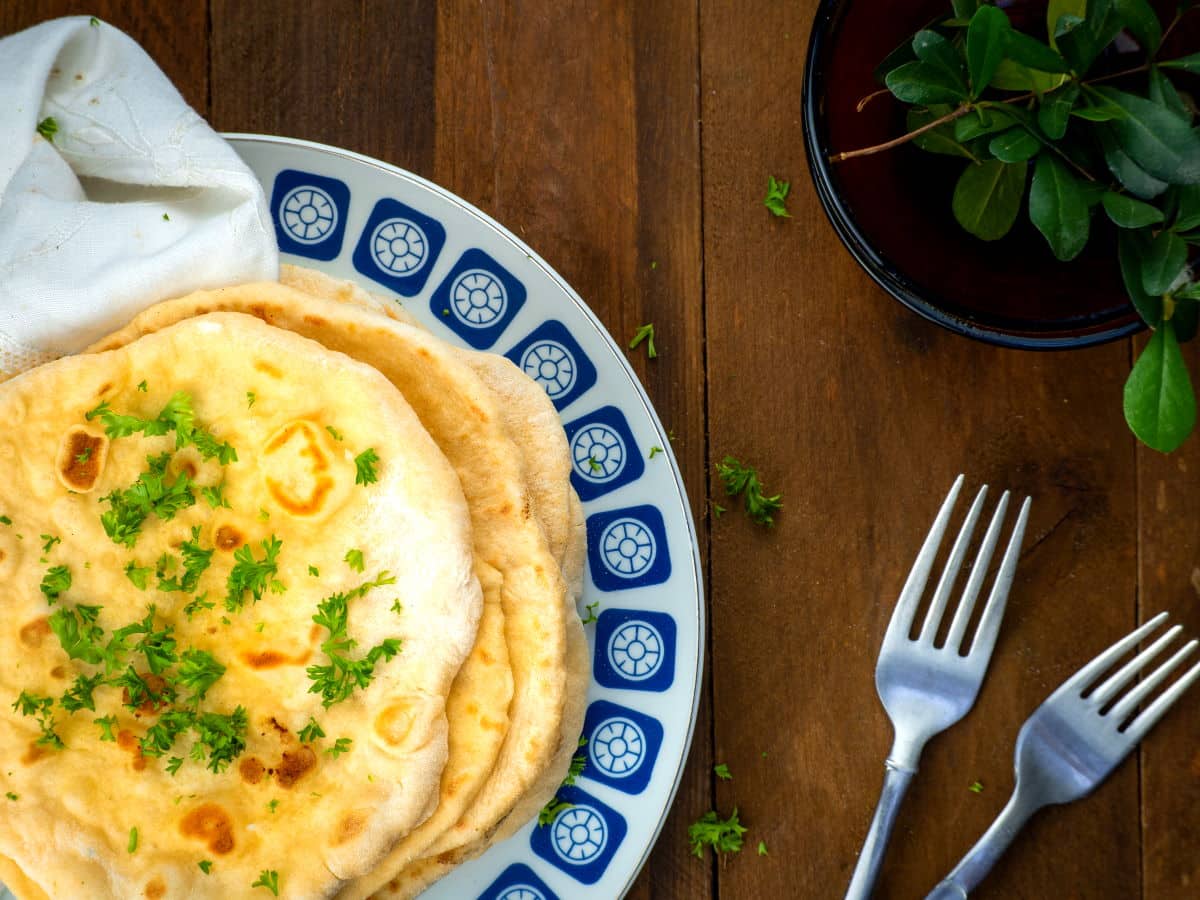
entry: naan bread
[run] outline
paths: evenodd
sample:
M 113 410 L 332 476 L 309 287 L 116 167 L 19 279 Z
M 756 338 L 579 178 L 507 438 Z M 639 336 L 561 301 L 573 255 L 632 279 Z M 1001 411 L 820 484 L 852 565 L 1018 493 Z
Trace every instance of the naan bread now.
M 514 686 L 509 730 L 487 778 L 474 782 L 478 792 L 469 806 L 446 793 L 450 772 L 458 771 L 453 755 L 444 778 L 442 803 L 429 824 L 444 829 L 438 841 L 450 841 L 450 848 L 474 843 L 489 833 L 547 767 L 559 745 L 564 702 L 567 589 L 556 559 L 551 555 L 524 488 L 520 456 L 504 432 L 494 398 L 451 347 L 420 330 L 392 321 L 353 303 L 336 303 L 311 297 L 278 285 L 253 285 L 199 294 L 155 306 L 100 347 L 120 343 L 195 313 L 211 309 L 244 309 L 279 327 L 303 333 L 376 367 L 399 387 L 457 469 L 475 516 L 476 553 L 502 575 L 501 602 Z M 379 872 L 347 891 L 349 897 L 377 888 L 375 881 L 388 881 L 405 861 L 420 852 L 415 841 L 399 846 Z M 484 678 L 459 692 L 465 711 L 478 710 Z M 464 762 L 474 779 L 481 755 L 475 751 Z M 459 728 L 451 694 L 451 735 Z M 491 526 L 480 521 L 480 514 L 490 517 Z M 457 796 L 470 799 L 465 790 Z
M 198 708 L 204 713 L 246 712 L 245 750 L 218 774 L 188 756 L 195 739 L 188 731 L 160 758 L 143 756 L 138 741 L 169 712 L 150 700 L 135 711 L 123 705 L 120 687 L 104 685 L 94 691 L 95 711 L 52 708 L 53 728 L 67 749 L 40 746 L 37 719 L 0 704 L 0 751 L 4 789 L 19 798 L 0 805 L 0 876 L 23 893 L 56 897 L 244 897 L 263 872 L 276 871 L 281 897 L 329 897 L 348 880 L 362 875 L 431 811 L 447 753 L 445 697 L 475 638 L 482 597 L 474 572 L 469 512 L 454 471 L 395 387 L 369 366 L 245 315 L 218 313 L 181 321 L 110 352 L 64 359 L 18 377 L 0 387 L 0 458 L 6 461 L 0 508 L 13 524 L 0 527 L 0 609 L 0 694 L 61 697 L 79 674 L 103 673 L 103 667 L 68 657 L 46 617 L 96 607 L 105 642 L 117 628 L 143 619 L 154 602 L 153 630 L 172 628 L 178 651 L 208 651 L 225 669 Z M 378 658 L 370 682 L 326 710 L 305 669 L 329 662 L 321 644 L 330 635 L 312 620 L 322 598 L 356 588 L 386 570 L 397 579 L 349 599 L 348 637 L 358 642 L 346 654 L 356 661 L 391 637 L 403 642 L 394 659 Z M 193 478 L 195 501 L 172 517 L 147 516 L 131 549 L 113 542 L 101 523 L 109 492 L 127 490 L 149 467 L 177 486 L 182 473 Z M 198 433 L 235 446 L 238 459 L 224 466 L 188 445 L 176 450 L 176 433 L 106 438 L 101 417 L 88 422 L 84 414 L 106 399 L 114 412 L 153 420 L 178 390 L 190 395 Z M 186 559 L 187 541 L 213 554 L 192 590 L 167 590 L 152 572 L 143 592 L 126 573 L 127 564 L 181 575 L 158 559 Z M 262 564 L 273 539 L 280 541 L 276 565 L 255 591 L 237 591 L 228 611 L 223 602 L 236 551 Z M 355 457 L 371 448 L 378 456 L 376 483 L 356 484 Z M 158 692 L 141 651 L 130 650 L 121 662 Z M 298 737 L 312 719 L 327 735 L 309 746 Z M 221 485 L 229 507 L 212 507 L 200 495 Z M 45 589 L 43 577 L 60 565 L 72 574 Z M 115 716 L 109 743 L 93 719 Z M 350 549 L 363 552 L 362 574 L 346 561 Z M 327 754 L 341 737 L 351 740 L 349 753 Z M 166 767 L 176 754 L 184 760 L 173 776 Z M 146 457 L 162 453 L 170 460 L 155 467 Z M 205 592 L 216 609 L 195 606 Z M 187 704 L 182 687 L 174 708 Z

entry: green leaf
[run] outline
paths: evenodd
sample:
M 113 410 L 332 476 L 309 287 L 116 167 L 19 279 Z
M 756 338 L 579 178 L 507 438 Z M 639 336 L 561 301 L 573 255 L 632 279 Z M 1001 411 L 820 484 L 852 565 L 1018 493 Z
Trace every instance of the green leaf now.
M 965 94 L 967 91 L 966 74 L 960 54 L 954 45 L 939 34 L 930 30 L 920 30 L 913 39 L 913 49 L 919 60 L 939 70 L 953 84 Z
M 1190 301 L 1195 298 L 1190 298 L 1176 304 L 1171 318 L 1176 334 L 1177 340 L 1181 343 L 1186 343 L 1194 338 L 1200 325 L 1200 304 Z M 1180 294 L 1175 294 L 1176 301 L 1180 300 Z
M 997 160 L 991 160 L 978 164 L 969 164 L 958 180 L 954 193 L 952 205 L 955 218 L 970 233 L 984 240 L 996 240 L 1004 236 L 1011 228 L 1019 211 L 1023 194 L 1028 163 L 1007 163 Z
M 1052 73 L 1069 73 L 1069 66 L 1060 54 L 1042 42 L 1018 31 L 1010 30 L 1006 47 L 1006 55 L 1009 59 L 1034 70 Z
M 1155 206 L 1115 192 L 1109 191 L 1103 195 L 1102 204 L 1111 221 L 1122 228 L 1135 229 L 1164 221 L 1164 213 Z
M 1043 133 L 1053 140 L 1060 140 L 1066 133 L 1069 115 L 1080 94 L 1080 86 L 1076 83 L 1072 82 L 1044 97 L 1038 111 L 1038 123 Z
M 990 109 L 979 108 L 973 113 L 961 117 L 954 122 L 954 134 L 956 139 L 964 142 L 983 135 L 993 134 L 1008 130 L 1016 123 L 1016 119 L 1008 109 L 1002 107 Z
M 1200 282 L 1193 282 L 1176 291 L 1174 295 L 1177 300 L 1181 299 L 1194 300 L 1200 300 Z
M 1068 261 L 1074 258 L 1082 251 L 1088 240 L 1090 225 L 1090 210 L 1074 176 L 1051 152 L 1041 153 L 1037 159 L 1029 197 L 1029 218 L 1046 239 L 1058 260 Z
M 966 92 L 938 67 L 923 61 L 917 60 L 902 65 L 888 73 L 885 78 L 885 84 L 894 96 L 904 102 L 924 105 L 947 102 L 953 103 L 966 98 Z
M 975 159 L 967 148 L 953 138 L 953 124 L 949 122 L 916 136 L 912 142 L 918 147 L 928 152 Z M 953 109 L 948 105 L 936 104 L 928 108 L 910 108 L 906 115 L 906 130 L 911 132 L 946 114 Z
M 1011 163 L 1021 162 L 1032 158 L 1042 147 L 1041 142 L 1032 134 L 1022 126 L 1018 126 L 992 138 L 989 144 L 989 148 L 993 156 L 1004 162 Z
M 1149 73 L 1149 96 L 1152 101 L 1172 111 L 1190 123 L 1192 118 L 1192 113 L 1168 77 L 1162 73 L 1158 66 L 1151 66 Z
M 1143 287 L 1143 262 L 1146 251 L 1147 237 L 1144 232 L 1123 230 L 1118 233 L 1118 255 L 1123 282 L 1127 293 L 1135 308 L 1143 320 L 1152 327 L 1157 326 L 1162 319 L 1163 311 L 1162 297 L 1148 295 Z
M 1059 32 L 1058 23 L 1063 16 L 1071 16 L 1082 20 L 1087 11 L 1087 0 L 1049 0 L 1046 17 L 1047 32 L 1050 37 L 1051 46 L 1056 46 L 1055 37 Z
M 1104 97 L 1124 109 L 1127 114 L 1126 118 L 1114 121 L 1109 125 L 1123 151 L 1140 167 L 1153 177 L 1174 184 L 1200 184 L 1200 135 L 1193 131 L 1188 123 L 1167 109 L 1147 99 L 1107 87 L 1097 89 Z
M 984 5 L 977 10 L 971 19 L 966 38 L 966 56 L 973 96 L 979 96 L 990 82 L 994 73 L 1004 56 L 1011 28 L 1007 15 L 996 7 Z
M 876 81 L 881 84 L 885 84 L 886 75 L 903 65 L 916 59 L 912 46 L 912 40 L 906 38 L 903 42 L 892 50 L 879 64 L 874 70 L 873 74 Z
M 1125 27 L 1136 39 L 1146 53 L 1151 56 L 1156 53 L 1162 38 L 1162 27 L 1148 0 L 1114 0 L 1113 4 Z
M 1146 293 L 1153 295 L 1165 294 L 1183 271 L 1187 263 L 1187 246 L 1184 240 L 1172 231 L 1163 231 L 1151 239 L 1146 248 L 1142 271 L 1142 284 Z
M 1096 122 L 1107 122 L 1125 118 L 1127 114 L 1121 107 L 1111 103 L 1102 102 L 1100 103 L 1076 108 L 1071 111 L 1071 115 L 1086 120 Z
M 969 20 L 978 8 L 979 4 L 979 0 L 952 0 L 952 8 L 955 18 L 964 19 Z
M 1179 69 L 1194 73 L 1200 73 L 1200 51 L 1184 57 L 1159 62 L 1162 67 Z
M 1066 25 L 1066 30 L 1057 31 L 1056 43 L 1057 48 L 1075 72 L 1081 74 L 1087 71 L 1099 55 L 1114 39 L 1123 27 L 1122 17 L 1117 11 L 1113 0 L 1088 0 L 1086 17 L 1080 22 L 1058 20 L 1058 26 Z
M 1111 125 L 1102 125 L 1095 131 L 1102 147 L 1105 160 L 1110 170 L 1120 183 L 1130 192 L 1143 199 L 1151 199 L 1165 192 L 1169 185 L 1164 181 L 1154 178 L 1129 157 L 1120 145 L 1116 136 L 1111 130 Z
M 1194 428 L 1196 415 L 1195 397 L 1173 325 L 1168 321 L 1158 328 L 1133 367 L 1124 389 L 1124 409 L 1126 420 L 1134 433 L 1145 445 L 1167 454 L 1179 447 Z
M 1173 189 L 1176 193 L 1177 205 L 1176 215 L 1172 227 L 1176 232 L 1183 233 L 1200 226 L 1200 185 L 1190 185 L 1177 187 Z

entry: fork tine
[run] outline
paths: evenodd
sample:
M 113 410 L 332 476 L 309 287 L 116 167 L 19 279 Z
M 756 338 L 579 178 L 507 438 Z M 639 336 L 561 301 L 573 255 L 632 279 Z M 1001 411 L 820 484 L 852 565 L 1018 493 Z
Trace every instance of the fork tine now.
M 1130 649 L 1138 644 L 1145 636 L 1156 628 L 1169 616 L 1166 611 L 1160 613 L 1111 646 L 1087 664 L 1056 690 L 1056 694 L 1074 692 L 1081 694 L 1086 687 Z
M 1192 640 L 1187 643 L 1166 662 L 1161 665 L 1151 674 L 1145 678 L 1116 704 L 1111 709 L 1109 715 L 1117 724 L 1122 723 L 1151 692 L 1168 677 L 1173 670 L 1200 645 L 1200 641 Z
M 1135 742 L 1139 742 L 1185 691 L 1200 678 L 1200 663 L 1197 663 L 1167 690 L 1157 698 L 1150 706 L 1137 716 L 1124 734 Z
M 885 640 L 908 636 L 919 600 L 925 588 L 940 543 L 965 477 L 961 473 L 955 481 L 943 503 L 903 587 L 885 636 Z
M 1027 496 L 1020 510 L 1008 544 L 970 648 L 969 655 L 975 657 L 979 654 L 985 665 L 988 661 L 995 644 L 1020 555 L 1021 547 L 1032 499 Z
M 976 599 L 984 581 L 1007 511 L 1009 500 L 1009 492 L 1005 491 L 999 501 L 978 552 L 973 568 L 953 619 L 945 644 L 946 648 L 956 651 L 960 645 L 975 605 Z
M 1127 663 L 1118 671 L 1110 677 L 1089 696 L 1089 702 L 1102 706 L 1123 688 L 1183 630 L 1181 625 L 1175 625 L 1158 638 L 1154 643 Z
M 944 613 L 949 596 L 956 580 L 985 500 L 988 488 L 985 484 L 980 490 L 961 526 L 939 580 L 920 633 L 919 641 L 932 643 Z

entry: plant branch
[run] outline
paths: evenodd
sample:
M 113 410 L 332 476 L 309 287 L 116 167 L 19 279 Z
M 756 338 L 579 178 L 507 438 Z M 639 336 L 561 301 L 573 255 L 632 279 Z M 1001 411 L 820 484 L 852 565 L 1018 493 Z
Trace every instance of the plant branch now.
M 916 129 L 890 141 L 861 149 L 834 154 L 829 156 L 829 162 L 839 162 L 852 158 L 870 155 L 888 150 L 908 142 L 922 134 L 961 117 L 971 110 L 972 106 L 964 104 Z
M 871 100 L 890 93 L 888 89 L 884 88 L 867 95 L 860 100 L 856 106 L 856 112 L 861 113 Z

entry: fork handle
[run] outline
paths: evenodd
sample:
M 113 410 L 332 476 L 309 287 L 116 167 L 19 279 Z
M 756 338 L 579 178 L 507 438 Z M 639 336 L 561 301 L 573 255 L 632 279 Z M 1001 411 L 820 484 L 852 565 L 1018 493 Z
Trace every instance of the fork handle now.
M 903 799 L 915 774 L 913 770 L 894 768 L 889 760 L 886 770 L 881 796 L 846 894 L 846 900 L 866 900 L 870 897 L 882 865 L 887 845 Z
M 944 880 L 931 892 L 927 895 L 926 900 L 964 900 L 982 881 L 1011 844 L 1017 834 L 1033 814 L 1040 808 L 1038 804 L 1026 801 L 1018 788 L 1003 810 L 985 833 Z

